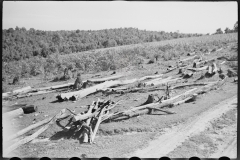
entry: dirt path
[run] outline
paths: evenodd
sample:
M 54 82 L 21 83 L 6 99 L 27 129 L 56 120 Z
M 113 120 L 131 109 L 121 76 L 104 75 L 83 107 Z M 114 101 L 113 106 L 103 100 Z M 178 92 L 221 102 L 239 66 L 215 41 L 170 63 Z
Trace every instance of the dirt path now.
M 236 158 L 237 148 L 237 139 L 236 137 L 232 137 L 228 144 L 227 142 L 225 146 L 224 144 L 223 147 L 217 152 L 211 155 L 210 158 L 218 158 L 224 156 L 226 156 L 230 158 Z
M 150 142 L 148 147 L 146 148 L 137 150 L 136 152 L 128 156 L 131 157 L 136 156 L 138 157 L 145 158 L 153 158 L 165 156 L 191 137 L 203 131 L 204 131 L 207 126 L 211 125 L 211 121 L 218 118 L 224 113 L 236 107 L 237 103 L 237 97 L 235 96 L 231 98 L 221 102 L 217 105 L 214 106 L 205 112 L 204 112 L 197 117 L 193 117 L 189 119 L 186 123 L 182 124 L 179 125 L 168 131 L 167 131 L 157 139 Z M 229 152 L 229 150 L 236 148 L 236 140 L 232 140 L 232 142 L 230 146 L 224 148 L 213 156 L 220 157 L 219 155 L 223 153 Z M 236 152 L 232 151 L 234 155 Z

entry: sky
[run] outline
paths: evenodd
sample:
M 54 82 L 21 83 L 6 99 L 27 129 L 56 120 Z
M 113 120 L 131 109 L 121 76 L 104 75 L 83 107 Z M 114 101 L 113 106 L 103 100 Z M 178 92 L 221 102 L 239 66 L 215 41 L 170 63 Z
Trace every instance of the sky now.
M 154 2 L 142 1 L 131 2 L 129 1 L 105 1 L 107 2 L 99 1 L 24 1 L 3 1 L 3 20 L 2 18 L 3 29 L 19 27 L 31 28 L 48 31 L 65 30 L 97 30 L 115 28 L 120 28 L 131 27 L 143 30 L 173 32 L 178 31 L 181 33 L 199 33 L 204 34 L 208 33 L 213 34 L 219 27 L 224 31 L 226 27 L 233 29 L 234 24 L 238 21 L 238 13 L 237 2 L 232 2 L 228 1 L 224 2 L 167 2 L 156 1 Z

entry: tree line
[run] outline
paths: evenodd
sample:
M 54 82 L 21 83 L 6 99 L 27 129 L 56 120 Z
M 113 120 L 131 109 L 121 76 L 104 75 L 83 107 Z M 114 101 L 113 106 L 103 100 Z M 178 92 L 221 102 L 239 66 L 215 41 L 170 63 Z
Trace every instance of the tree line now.
M 125 28 L 111 29 L 97 30 L 95 31 L 91 30 L 83 31 L 85 30 L 64 31 L 66 30 L 56 31 L 48 31 L 38 30 L 31 28 L 28 30 L 24 27 L 21 28 L 17 27 L 15 29 L 11 28 L 2 30 L 2 61 L 4 62 L 17 61 L 31 58 L 36 56 L 46 58 L 51 55 L 55 53 L 63 55 L 73 53 L 104 48 L 134 44 L 141 43 L 149 42 L 160 41 L 179 38 L 189 37 L 202 36 L 202 34 L 184 34 L 176 32 L 170 32 L 170 33 L 162 31 L 158 32 L 156 31 L 152 31 L 140 30 L 136 28 Z
M 225 34 L 231 33 L 238 32 L 238 20 L 234 25 L 233 29 L 229 29 L 227 26 L 225 30 L 224 29 Z M 214 34 L 223 34 L 223 30 L 222 32 L 221 28 L 218 28 Z

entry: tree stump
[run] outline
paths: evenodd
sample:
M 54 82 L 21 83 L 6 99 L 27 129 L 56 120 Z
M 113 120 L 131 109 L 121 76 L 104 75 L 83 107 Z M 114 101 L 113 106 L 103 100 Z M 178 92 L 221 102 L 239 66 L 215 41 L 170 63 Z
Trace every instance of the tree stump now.
M 20 83 L 19 79 L 20 81 L 20 76 L 18 75 L 14 77 L 13 80 L 12 84 L 15 85 L 19 84 Z
M 148 97 L 147 101 L 141 105 L 151 104 L 149 103 L 155 103 L 161 101 L 161 99 L 164 97 L 159 98 L 157 94 L 150 94 Z M 151 114 L 153 111 L 153 109 L 149 108 L 149 110 L 148 114 Z
M 76 78 L 75 82 L 73 86 L 73 90 L 74 89 L 78 90 L 82 88 L 83 84 L 81 77 L 81 76 L 80 72 L 77 76 L 77 80 Z M 86 87 L 86 84 L 85 85 Z

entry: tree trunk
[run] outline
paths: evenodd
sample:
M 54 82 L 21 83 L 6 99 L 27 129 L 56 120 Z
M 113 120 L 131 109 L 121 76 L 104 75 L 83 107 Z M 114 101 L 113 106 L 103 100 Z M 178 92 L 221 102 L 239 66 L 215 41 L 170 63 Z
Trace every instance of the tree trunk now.
M 93 142 L 95 138 L 97 131 L 101 122 L 102 116 L 103 113 L 105 109 L 103 108 L 100 112 L 98 118 L 98 120 L 94 128 L 94 130 L 91 138 L 91 142 Z
M 124 76 L 125 75 L 114 75 L 114 76 L 102 78 L 96 79 L 90 79 L 87 81 L 91 82 L 96 83 L 101 83 L 106 81 L 118 79 Z
M 84 131 L 83 138 L 84 136 L 83 141 L 85 143 L 89 142 L 88 139 L 89 139 L 88 135 L 90 134 L 88 130 L 87 129 L 85 133 Z M 92 109 L 95 107 L 94 102 L 95 104 L 94 100 L 92 104 L 89 108 L 87 114 L 88 114 L 92 113 Z M 90 117 L 88 120 L 87 118 L 86 125 L 89 126 L 90 125 L 91 119 Z M 96 104 L 97 107 L 98 103 L 98 101 Z
M 97 91 L 97 90 L 101 90 L 105 88 L 113 87 L 114 86 L 130 84 L 139 81 L 139 79 L 130 79 L 132 80 L 123 80 L 111 81 L 107 81 L 91 87 L 78 91 L 66 93 L 61 94 L 56 97 L 57 99 L 62 100 L 71 100 L 69 99 L 75 100 L 79 98 L 82 98 L 88 95 Z M 163 76 L 161 75 L 155 75 L 153 76 L 147 76 L 140 78 L 140 80 L 143 80 L 148 79 L 154 77 Z
M 9 141 L 18 137 L 28 132 L 29 131 L 34 129 L 49 122 L 53 117 L 52 117 L 45 119 L 34 124 L 29 126 L 28 127 L 21 130 L 17 132 L 17 133 L 10 136 L 5 139 L 5 141 Z
M 14 110 L 3 114 L 3 119 L 13 118 L 18 116 L 22 114 L 24 114 L 24 112 L 22 108 L 21 108 Z
M 34 139 L 40 134 L 46 130 L 54 121 L 53 118 L 50 122 L 41 128 L 36 132 L 30 136 L 26 137 L 23 139 L 17 142 L 9 147 L 5 150 L 4 149 L 4 154 L 6 155 L 8 154 L 20 146 Z
M 187 70 L 196 71 L 194 72 L 205 70 L 209 67 L 207 66 L 203 66 L 205 67 L 197 68 L 187 68 Z
M 193 53 L 188 53 L 187 56 L 191 56 L 196 54 L 196 52 L 191 52 Z

